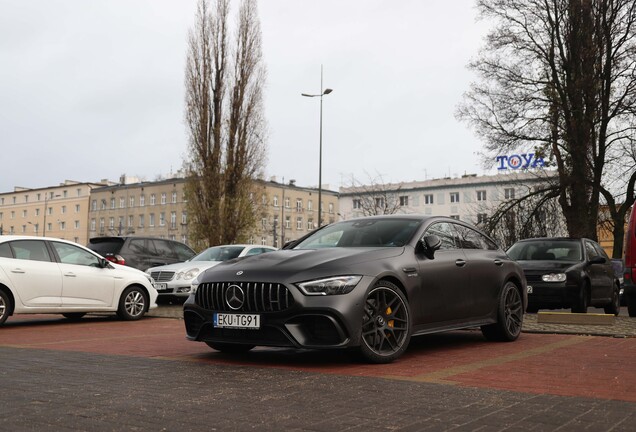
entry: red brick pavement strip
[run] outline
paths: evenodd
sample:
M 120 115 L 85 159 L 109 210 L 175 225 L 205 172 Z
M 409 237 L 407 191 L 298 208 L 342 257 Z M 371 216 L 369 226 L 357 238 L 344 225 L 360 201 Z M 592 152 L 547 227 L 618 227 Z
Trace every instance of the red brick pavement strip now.
M 529 393 L 588 397 L 636 402 L 636 369 L 629 367 L 628 360 L 636 357 L 636 338 L 616 338 L 552 334 L 524 334 L 514 343 L 487 343 L 478 331 L 465 331 L 426 336 L 413 339 L 408 351 L 400 360 L 388 365 L 374 365 L 355 363 L 342 351 L 306 351 L 260 348 L 242 356 L 228 356 L 211 350 L 205 344 L 186 341 L 182 320 L 148 318 L 137 322 L 122 322 L 109 317 L 88 317 L 79 322 L 70 322 L 56 316 L 29 316 L 28 318 L 12 317 L 0 331 L 0 346 L 93 353 L 258 367 L 265 367 L 328 374 L 377 377 L 415 382 L 429 382 L 472 387 L 489 388 Z

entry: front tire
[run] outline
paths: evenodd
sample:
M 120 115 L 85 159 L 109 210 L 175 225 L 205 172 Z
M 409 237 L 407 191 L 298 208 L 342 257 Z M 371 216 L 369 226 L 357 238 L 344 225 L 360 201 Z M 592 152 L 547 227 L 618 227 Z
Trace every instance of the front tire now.
M 0 325 L 2 325 L 7 319 L 12 309 L 12 305 L 11 300 L 8 294 L 0 288 Z
M 493 324 L 485 325 L 481 327 L 482 333 L 487 340 L 494 341 L 513 341 L 517 339 L 521 333 L 523 320 L 523 306 L 521 296 L 518 288 L 513 282 L 507 282 L 502 289 L 497 310 L 497 322 Z
M 612 300 L 610 304 L 604 307 L 604 312 L 611 315 L 618 316 L 620 312 L 620 294 L 619 287 L 615 285 L 612 296 Z
M 589 291 L 588 284 L 584 283 L 581 287 L 577 301 L 577 302 L 571 309 L 571 313 L 586 313 L 589 305 Z
M 387 281 L 379 281 L 368 293 L 365 301 L 364 314 L 362 319 L 360 351 L 365 360 L 374 363 L 390 363 L 402 355 L 408 346 L 411 335 L 411 315 L 407 299 L 400 289 L 395 285 Z
M 117 314 L 122 320 L 131 321 L 140 319 L 148 309 L 148 296 L 144 290 L 137 286 L 131 286 L 124 290 L 120 299 Z

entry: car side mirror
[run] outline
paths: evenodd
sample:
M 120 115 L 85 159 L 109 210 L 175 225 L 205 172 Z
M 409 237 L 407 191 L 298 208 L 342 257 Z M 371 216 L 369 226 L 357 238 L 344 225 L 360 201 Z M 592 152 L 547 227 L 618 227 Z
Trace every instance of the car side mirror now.
M 432 259 L 435 251 L 440 249 L 442 242 L 438 236 L 434 235 L 426 235 L 420 241 L 424 249 L 425 254 Z
M 109 266 L 109 261 L 107 259 L 103 258 L 99 258 L 99 264 L 100 268 L 108 268 Z

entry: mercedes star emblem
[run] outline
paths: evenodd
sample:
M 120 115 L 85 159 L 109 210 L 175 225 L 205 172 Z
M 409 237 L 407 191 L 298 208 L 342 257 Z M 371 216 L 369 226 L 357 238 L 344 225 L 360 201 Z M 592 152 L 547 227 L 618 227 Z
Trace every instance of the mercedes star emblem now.
M 239 310 L 243 306 L 245 299 L 245 294 L 241 287 L 237 285 L 230 285 L 227 290 L 225 294 L 225 300 L 227 305 L 233 310 Z

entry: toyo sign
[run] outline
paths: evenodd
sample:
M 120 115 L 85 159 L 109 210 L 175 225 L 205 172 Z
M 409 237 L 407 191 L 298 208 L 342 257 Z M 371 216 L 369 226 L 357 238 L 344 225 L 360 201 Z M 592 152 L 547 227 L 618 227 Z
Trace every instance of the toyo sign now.
M 544 167 L 545 163 L 542 157 L 538 157 L 533 153 L 529 153 L 525 154 L 515 154 L 508 156 L 504 155 L 495 157 L 498 165 L 496 169 L 500 170 L 515 169 L 513 170 L 522 169 L 527 169 L 531 168 Z

